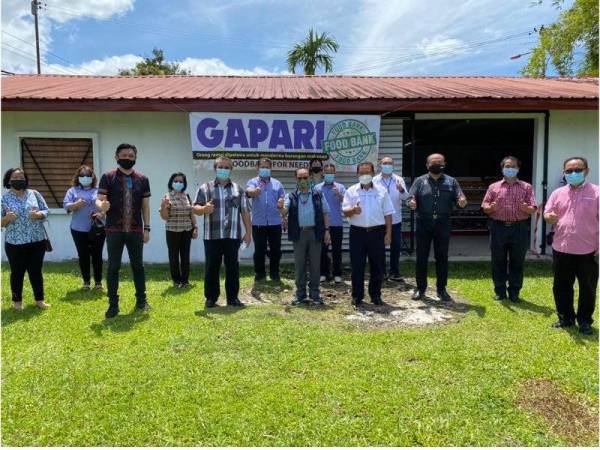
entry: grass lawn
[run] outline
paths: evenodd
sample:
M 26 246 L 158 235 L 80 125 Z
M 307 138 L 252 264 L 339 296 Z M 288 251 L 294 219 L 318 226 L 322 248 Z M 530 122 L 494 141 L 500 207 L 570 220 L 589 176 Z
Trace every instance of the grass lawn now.
M 296 308 L 278 304 L 251 306 L 241 310 L 224 307 L 204 311 L 200 267 L 193 267 L 194 289 L 187 291 L 171 289 L 167 266 L 147 266 L 148 296 L 153 309 L 149 314 L 135 313 L 130 268 L 124 264 L 121 315 L 110 321 L 103 319 L 107 303 L 103 293 L 81 293 L 78 269 L 74 263 L 45 264 L 46 298 L 53 308 L 45 313 L 34 308 L 28 281 L 25 312 L 12 311 L 7 265 L 2 269 L 2 444 L 6 446 L 159 446 L 272 445 L 285 446 L 383 445 L 404 446 L 548 446 L 597 444 L 598 386 L 598 333 L 586 338 L 573 331 L 550 329 L 555 318 L 551 287 L 551 269 L 549 263 L 527 263 L 523 302 L 517 305 L 492 301 L 488 263 L 451 264 L 449 285 L 474 306 L 459 322 L 422 328 L 372 329 L 345 320 L 352 307 Z M 253 281 L 252 267 L 242 268 L 242 287 L 247 290 Z M 402 273 L 413 273 L 413 264 L 405 264 Z

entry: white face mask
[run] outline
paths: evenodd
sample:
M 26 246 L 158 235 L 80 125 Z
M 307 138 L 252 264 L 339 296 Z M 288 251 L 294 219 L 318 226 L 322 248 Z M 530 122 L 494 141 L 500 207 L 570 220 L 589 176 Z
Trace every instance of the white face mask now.
M 359 180 L 360 184 L 365 185 L 367 185 L 371 183 L 372 181 L 372 175 L 368 174 L 363 175 L 359 176 Z

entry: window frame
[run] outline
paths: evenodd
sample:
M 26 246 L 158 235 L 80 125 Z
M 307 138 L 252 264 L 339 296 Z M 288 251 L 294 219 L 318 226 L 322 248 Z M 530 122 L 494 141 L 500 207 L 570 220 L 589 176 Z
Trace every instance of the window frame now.
M 90 139 L 92 142 L 92 151 L 93 155 L 92 159 L 93 163 L 93 169 L 96 173 L 99 181 L 100 177 L 100 164 L 99 147 L 98 143 L 99 139 L 98 133 L 93 132 L 53 131 L 19 131 L 16 135 L 16 147 L 18 150 L 18 156 L 19 166 L 23 160 L 21 141 L 24 138 L 62 138 L 67 139 L 71 138 Z M 51 215 L 68 215 L 67 211 L 63 208 L 48 208 Z

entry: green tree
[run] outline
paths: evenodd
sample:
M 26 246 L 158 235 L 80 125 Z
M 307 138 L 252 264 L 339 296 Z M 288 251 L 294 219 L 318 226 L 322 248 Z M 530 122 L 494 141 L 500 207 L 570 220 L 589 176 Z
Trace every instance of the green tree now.
M 304 41 L 295 44 L 292 50 L 288 52 L 287 60 L 288 68 L 294 74 L 297 65 L 303 66 L 304 75 L 315 75 L 316 70 L 321 66 L 327 72 L 333 71 L 333 57 L 329 53 L 338 51 L 339 45 L 334 37 L 324 32 L 319 35 L 311 28 L 307 37 Z
M 571 7 L 561 12 L 556 23 L 540 29 L 538 45 L 533 49 L 528 63 L 522 70 L 522 74 L 534 77 L 545 77 L 550 63 L 561 76 L 598 76 L 599 53 L 598 22 L 599 13 L 598 0 L 576 0 Z M 561 8 L 565 0 L 553 0 L 554 6 Z M 575 57 L 582 53 L 581 59 Z M 576 59 L 580 60 L 576 65 Z
M 153 57 L 145 57 L 144 60 L 138 63 L 132 69 L 121 69 L 118 75 L 125 76 L 163 75 L 190 75 L 189 71 L 180 68 L 180 64 L 165 62 L 163 50 L 154 47 L 152 51 Z

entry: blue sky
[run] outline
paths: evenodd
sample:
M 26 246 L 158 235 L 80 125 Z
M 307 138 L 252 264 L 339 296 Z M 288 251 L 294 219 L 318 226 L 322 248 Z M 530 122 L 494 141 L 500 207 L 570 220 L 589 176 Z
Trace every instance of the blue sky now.
M 341 45 L 334 61 L 334 73 L 368 75 L 517 75 L 528 59 L 510 60 L 510 56 L 529 51 L 538 40 L 533 28 L 555 21 L 560 12 L 547 0 L 538 5 L 534 0 L 303 0 L 170 0 L 45 0 L 46 6 L 40 11 L 43 63 L 42 72 L 49 73 L 116 74 L 118 69 L 131 66 L 154 47 L 162 48 L 169 60 L 177 61 L 195 74 L 222 74 L 257 75 L 287 72 L 286 51 L 305 37 L 310 27 L 331 33 Z M 19 73 L 34 73 L 35 67 L 33 23 L 28 0 L 2 0 L 2 69 Z

